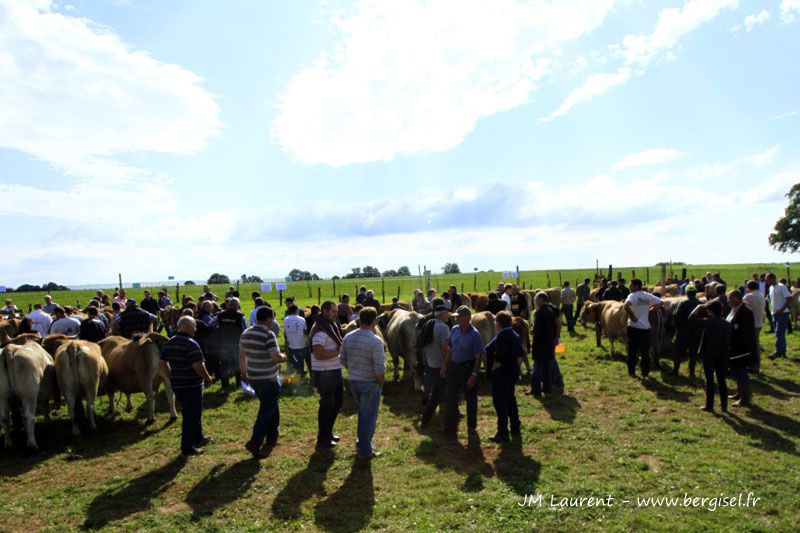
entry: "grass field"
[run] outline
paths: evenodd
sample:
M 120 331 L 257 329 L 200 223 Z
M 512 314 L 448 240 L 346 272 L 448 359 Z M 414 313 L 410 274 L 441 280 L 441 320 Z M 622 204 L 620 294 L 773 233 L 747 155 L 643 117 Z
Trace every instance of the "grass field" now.
M 205 392 L 204 430 L 215 439 L 204 455 L 184 460 L 178 454 L 179 424 L 168 425 L 163 392 L 158 396 L 156 425 L 144 426 L 143 396 L 135 397 L 136 411 L 98 420 L 99 429 L 73 441 L 63 406 L 51 423 L 36 424 L 41 451 L 31 454 L 18 450 L 0 452 L 0 531 L 99 529 L 130 530 L 308 530 L 353 531 L 361 529 L 405 530 L 544 531 L 797 531 L 800 512 L 800 331 L 789 336 L 789 359 L 766 362 L 754 385 L 755 407 L 716 417 L 697 410 L 703 399 L 702 382 L 657 371 L 649 381 L 628 378 L 622 356 L 594 346 L 593 333 L 578 326 L 578 335 L 567 339 L 568 351 L 559 358 L 566 382 L 565 392 L 539 401 L 518 392 L 523 424 L 523 439 L 505 447 L 489 442 L 496 423 L 486 382 L 481 382 L 478 437 L 468 438 L 462 421 L 458 444 L 447 443 L 436 434 L 441 420 L 435 417 L 432 431 L 419 429 L 420 399 L 408 381 L 386 384 L 374 445 L 385 454 L 371 464 L 354 461 L 356 413 L 348 394 L 336 428 L 343 438 L 339 450 L 315 453 L 316 399 L 305 386 L 292 385 L 281 399 L 281 439 L 268 458 L 257 462 L 242 449 L 253 423 L 257 404 L 237 391 L 225 393 L 215 383 Z M 760 500 L 754 506 L 717 509 L 663 505 L 639 508 L 636 498 L 733 496 L 751 493 Z M 604 507 L 552 507 L 550 498 L 614 497 L 613 505 Z M 541 505 L 519 506 L 528 495 L 542 495 Z M 772 337 L 765 333 L 760 341 L 768 354 Z M 98 413 L 106 412 L 106 398 L 99 401 Z

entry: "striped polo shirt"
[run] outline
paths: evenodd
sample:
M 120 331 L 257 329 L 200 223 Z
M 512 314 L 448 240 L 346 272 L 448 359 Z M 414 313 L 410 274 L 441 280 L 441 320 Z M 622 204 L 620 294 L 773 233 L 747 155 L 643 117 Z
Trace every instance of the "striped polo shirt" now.
M 386 369 L 385 364 L 385 355 L 383 341 L 371 331 L 363 329 L 358 329 L 347 334 L 344 338 L 341 349 L 340 357 L 341 363 L 348 371 L 349 381 L 377 381 L 377 375 L 384 374 Z
M 161 360 L 166 361 L 170 366 L 170 384 L 173 389 L 183 389 L 203 386 L 203 378 L 199 376 L 192 366 L 195 362 L 204 362 L 203 354 L 199 345 L 194 339 L 180 331 L 166 343 L 161 352 Z
M 275 334 L 265 326 L 257 323 L 244 331 L 240 338 L 240 348 L 245 351 L 247 362 L 247 372 L 249 381 L 275 381 L 281 366 L 273 360 L 271 354 L 280 352 Z

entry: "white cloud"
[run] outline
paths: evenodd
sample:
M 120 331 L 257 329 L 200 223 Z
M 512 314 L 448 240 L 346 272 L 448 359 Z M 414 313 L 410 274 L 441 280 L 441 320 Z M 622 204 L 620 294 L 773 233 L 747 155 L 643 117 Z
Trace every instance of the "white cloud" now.
M 800 0 L 782 0 L 780 7 L 780 15 L 782 23 L 787 24 L 791 23 L 795 20 L 795 16 L 800 15 Z
M 751 163 L 756 166 L 765 166 L 771 164 L 779 151 L 781 150 L 782 146 L 779 144 L 772 147 L 761 152 L 744 158 L 747 162 Z
M 56 12 L 49 1 L 0 0 L 0 117 L 0 147 L 20 150 L 46 161 L 72 175 L 84 178 L 124 180 L 143 172 L 120 163 L 115 157 L 125 154 L 144 152 L 188 154 L 204 148 L 208 138 L 220 131 L 219 109 L 212 96 L 200 86 L 201 78 L 177 65 L 162 62 L 122 41 L 110 28 L 99 26 L 91 21 Z
M 277 116 L 271 124 L 270 133 L 286 152 L 303 163 L 338 165 L 390 159 L 400 155 L 449 150 L 460 143 L 481 118 L 527 103 L 539 80 L 550 72 L 557 45 L 577 38 L 600 25 L 614 1 L 586 0 L 561 3 L 469 0 L 387 2 L 359 1 L 350 17 L 334 20 L 342 38 L 292 78 L 279 100 Z
M 746 32 L 751 32 L 754 26 L 765 22 L 770 19 L 771 13 L 765 9 L 757 14 L 753 14 L 746 16 L 743 23 L 745 28 Z
M 778 119 L 790 118 L 791 117 L 798 116 L 799 112 L 796 110 L 791 110 L 791 111 L 773 116 L 773 118 Z
M 672 50 L 678 43 L 680 38 L 704 23 L 714 19 L 723 9 L 732 8 L 738 6 L 738 0 L 688 0 L 682 8 L 665 8 L 659 12 L 657 22 L 653 32 L 647 35 L 641 34 L 629 34 L 624 37 L 621 45 L 611 46 L 612 50 L 624 64 L 614 73 L 590 75 L 580 86 L 573 90 L 556 110 L 539 120 L 546 121 L 565 115 L 576 105 L 606 92 L 611 88 L 625 83 L 634 74 L 643 74 L 652 63 L 660 59 L 676 59 Z
M 622 170 L 635 167 L 660 165 L 676 159 L 684 155 L 682 152 L 671 149 L 649 149 L 643 151 L 628 155 L 612 167 L 615 170 Z

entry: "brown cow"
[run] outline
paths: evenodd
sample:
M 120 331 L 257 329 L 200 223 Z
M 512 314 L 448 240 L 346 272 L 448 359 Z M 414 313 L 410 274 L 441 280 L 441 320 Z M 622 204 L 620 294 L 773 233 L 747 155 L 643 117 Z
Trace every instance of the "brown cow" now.
M 530 332 L 530 326 L 528 322 L 521 317 L 513 317 L 512 322 L 512 328 L 520 337 L 524 352 L 523 361 L 526 367 L 528 374 L 531 370 L 528 354 L 530 351 L 530 341 L 531 337 Z
M 404 375 L 412 374 L 415 391 L 421 389 L 421 379 L 419 373 L 417 341 L 418 332 L 416 327 L 420 317 L 419 313 L 396 309 L 378 315 L 378 325 L 382 335 L 385 340 L 394 364 L 394 379 L 399 381 L 399 361 L 402 356 L 404 360 Z
M 20 404 L 27 437 L 27 445 L 31 448 L 38 448 L 34 431 L 35 418 L 37 406 L 42 404 L 45 408 L 45 418 L 49 419 L 50 401 L 57 395 L 55 369 L 52 357 L 35 340 L 18 338 L 8 344 L 0 350 L 0 422 L 5 434 L 5 448 L 13 446 L 10 429 L 10 414 L 12 398 L 16 398 Z
M 413 311 L 413 307 L 412 304 L 406 301 L 397 301 L 397 308 L 402 309 L 408 311 Z M 381 304 L 380 309 L 377 310 L 379 314 L 384 312 L 391 311 L 394 304 L 389 303 L 387 304 Z
M 76 399 L 79 403 L 81 396 L 86 399 L 86 412 L 91 430 L 96 430 L 95 415 L 95 402 L 99 388 L 105 386 L 108 376 L 108 367 L 102 355 L 99 345 L 91 342 L 79 340 L 68 340 L 56 349 L 54 360 L 57 380 L 60 391 L 65 397 L 72 426 L 72 434 L 77 437 L 80 433 L 75 420 Z
M 474 311 L 478 312 L 483 311 L 486 307 L 489 301 L 488 294 L 484 293 L 476 293 L 470 292 L 466 294 L 469 299 L 469 304 L 464 304 L 470 306 Z
M 627 339 L 627 315 L 622 302 L 612 301 L 604 301 L 600 302 L 586 302 L 582 310 L 581 319 L 584 323 L 592 323 L 601 326 L 596 331 L 596 342 L 598 347 L 601 347 L 600 333 L 602 332 L 611 342 L 611 348 L 614 352 L 614 343 L 616 339 Z
M 471 318 L 471 324 L 477 329 L 481 336 L 483 347 L 496 335 L 495 315 L 488 311 L 484 311 L 473 314 Z
M 155 394 L 163 381 L 165 387 L 165 391 L 170 410 L 170 420 L 176 419 L 175 399 L 168 377 L 160 371 L 160 350 L 169 338 L 156 333 L 150 333 L 138 339 L 131 340 L 118 336 L 107 337 L 98 343 L 109 370 L 107 390 L 110 404 L 110 413 L 115 413 L 114 392 L 118 390 L 126 394 L 127 398 L 126 411 L 132 411 L 131 394 L 137 392 L 145 392 L 148 424 L 154 422 L 154 410 Z

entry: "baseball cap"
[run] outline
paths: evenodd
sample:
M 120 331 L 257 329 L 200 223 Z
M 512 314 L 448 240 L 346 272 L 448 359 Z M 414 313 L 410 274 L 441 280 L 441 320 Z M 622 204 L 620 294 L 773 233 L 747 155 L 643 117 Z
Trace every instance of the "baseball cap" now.
M 128 298 L 126 301 L 126 305 L 136 305 L 136 300 L 132 298 Z
M 458 308 L 456 312 L 458 316 L 471 316 L 471 312 L 470 308 L 465 305 L 463 305 L 459 307 Z
M 695 285 L 690 284 L 686 286 L 685 291 L 685 292 L 689 293 L 690 292 L 697 292 L 697 287 L 696 289 Z

